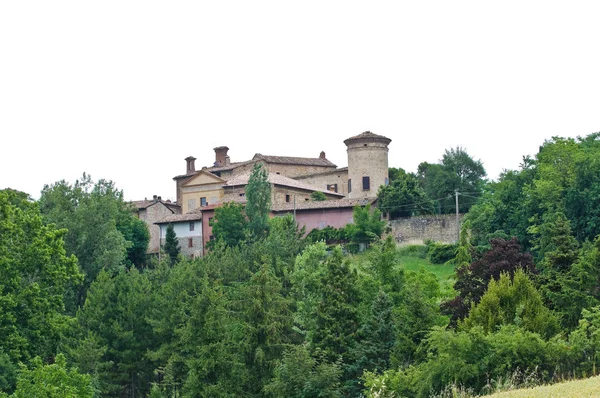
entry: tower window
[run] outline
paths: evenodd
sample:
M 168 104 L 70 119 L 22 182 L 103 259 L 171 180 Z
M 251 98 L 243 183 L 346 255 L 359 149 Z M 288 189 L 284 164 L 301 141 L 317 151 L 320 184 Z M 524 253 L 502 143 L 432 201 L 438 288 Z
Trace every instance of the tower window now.
M 349 194 L 352 190 L 351 179 L 348 179 L 348 192 Z
M 362 179 L 362 189 L 365 190 L 370 190 L 370 177 L 368 176 L 363 176 Z
M 285 198 L 285 200 L 288 204 L 290 201 L 290 195 L 287 195 L 286 193 Z

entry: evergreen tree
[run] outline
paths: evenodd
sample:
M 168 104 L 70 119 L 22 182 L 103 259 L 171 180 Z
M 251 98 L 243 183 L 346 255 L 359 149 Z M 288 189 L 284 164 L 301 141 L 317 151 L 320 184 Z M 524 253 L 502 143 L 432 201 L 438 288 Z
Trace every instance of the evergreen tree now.
M 180 252 L 180 248 L 174 228 L 172 224 L 167 225 L 164 248 L 165 251 L 168 255 L 170 259 L 172 265 L 176 263 L 178 259 Z
M 360 377 L 365 371 L 381 373 L 390 367 L 390 355 L 395 344 L 397 331 L 395 327 L 392 311 L 393 309 L 393 303 L 387 294 L 382 289 L 372 303 L 371 311 L 368 318 L 358 331 L 357 338 L 357 344 L 352 350 L 351 355 L 353 362 L 347 366 L 348 372 L 352 376 L 346 384 L 346 388 L 350 393 L 351 396 L 359 396 L 363 384 L 359 383 Z
M 503 273 L 498 281 L 491 279 L 488 288 L 478 304 L 473 306 L 467 318 L 459 324 L 461 328 L 467 330 L 479 325 L 487 333 L 494 332 L 501 325 L 515 324 L 528 331 L 540 334 L 546 338 L 554 336 L 559 331 L 558 318 L 544 306 L 541 295 L 521 268 L 515 272 L 512 282 L 509 273 Z
M 255 163 L 246 188 L 246 196 L 247 200 L 246 209 L 246 213 L 249 222 L 248 227 L 250 231 L 255 237 L 260 238 L 266 235 L 269 226 L 268 221 L 271 208 L 271 185 L 268 180 L 268 175 L 266 171 L 260 163 Z
M 318 305 L 315 316 L 316 320 L 316 327 L 313 338 L 313 352 L 321 349 L 326 360 L 334 362 L 340 359 L 346 364 L 350 362 L 349 352 L 353 345 L 359 325 L 357 308 L 358 304 L 358 292 L 356 286 L 357 278 L 356 271 L 350 270 L 348 263 L 344 260 L 342 252 L 338 245 L 326 262 L 326 271 L 321 281 L 322 287 L 321 300 Z

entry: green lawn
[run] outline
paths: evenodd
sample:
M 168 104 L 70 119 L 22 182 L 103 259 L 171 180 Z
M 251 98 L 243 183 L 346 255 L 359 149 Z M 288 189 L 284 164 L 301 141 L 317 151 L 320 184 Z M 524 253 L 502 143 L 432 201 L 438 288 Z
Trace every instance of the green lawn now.
M 590 397 L 600 397 L 600 377 L 594 377 L 592 378 L 572 381 L 551 385 L 532 388 L 509 391 L 494 394 L 485 397 L 492 398 L 523 398 L 527 397 L 536 398 L 565 397 L 573 397 L 577 398 Z
M 454 265 L 431 264 L 428 260 L 414 255 L 404 255 L 400 254 L 399 259 L 400 265 L 407 270 L 416 271 L 423 269 L 432 273 L 436 276 L 441 286 L 442 290 L 446 290 L 451 289 L 454 284 L 453 275 L 454 277 Z

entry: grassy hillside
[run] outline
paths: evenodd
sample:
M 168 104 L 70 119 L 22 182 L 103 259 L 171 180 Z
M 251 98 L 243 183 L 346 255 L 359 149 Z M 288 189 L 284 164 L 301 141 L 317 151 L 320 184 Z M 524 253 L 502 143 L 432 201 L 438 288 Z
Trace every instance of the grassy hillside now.
M 587 379 L 571 381 L 552 385 L 504 392 L 486 396 L 490 398 L 523 398 L 527 397 L 536 398 L 569 397 L 579 398 L 588 397 L 600 397 L 600 376 Z

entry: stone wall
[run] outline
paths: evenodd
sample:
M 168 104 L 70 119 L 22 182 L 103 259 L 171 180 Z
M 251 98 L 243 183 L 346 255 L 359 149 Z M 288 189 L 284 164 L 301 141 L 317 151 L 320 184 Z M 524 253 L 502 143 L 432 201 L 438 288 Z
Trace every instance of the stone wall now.
M 301 181 L 310 185 L 316 187 L 320 189 L 327 189 L 328 185 L 333 184 L 337 184 L 337 193 L 347 195 L 348 170 L 335 171 L 330 173 L 325 174 L 302 176 L 295 178 L 296 180 Z
M 425 239 L 447 243 L 455 243 L 457 235 L 456 214 L 449 214 L 447 215 L 423 216 L 419 216 L 407 218 L 403 218 L 390 221 L 393 236 L 397 238 L 400 233 L 402 237 L 402 242 L 414 244 L 422 244 Z M 464 215 L 459 215 L 459 223 L 461 223 Z
M 149 206 L 145 209 L 140 209 L 138 213 L 139 218 L 147 224 L 150 236 L 147 253 L 158 253 L 159 248 L 160 230 L 159 226 L 153 223 L 161 220 L 167 216 L 171 215 L 174 213 L 159 201 L 157 203 Z
M 361 142 L 349 144 L 347 151 L 348 157 L 348 180 L 351 180 L 351 190 L 348 195 L 349 198 L 359 198 L 376 197 L 378 192 L 379 186 L 387 184 L 388 178 L 388 148 L 386 144 L 378 142 L 368 143 Z M 369 189 L 364 189 L 362 182 L 363 177 L 369 177 L 370 180 Z

